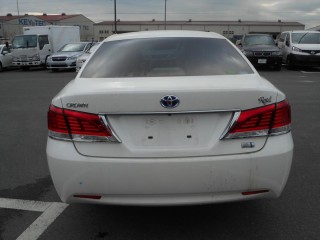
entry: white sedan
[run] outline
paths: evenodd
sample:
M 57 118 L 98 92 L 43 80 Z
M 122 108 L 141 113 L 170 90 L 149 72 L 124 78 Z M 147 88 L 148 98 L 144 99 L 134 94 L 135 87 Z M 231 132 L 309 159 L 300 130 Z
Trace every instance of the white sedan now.
M 78 57 L 76 63 L 76 72 L 80 72 L 78 71 L 80 70 L 82 66 L 94 51 L 99 47 L 100 43 L 99 41 L 98 43 L 94 43 L 89 49 L 85 51 L 85 53 Z
M 185 31 L 152 31 L 114 35 L 106 39 L 82 67 L 76 78 L 67 85 L 52 101 L 48 114 L 48 128 L 47 157 L 50 171 L 54 185 L 62 201 L 71 203 L 76 202 L 103 204 L 143 205 L 168 205 L 201 204 L 275 197 L 279 197 L 285 186 L 289 175 L 293 153 L 290 106 L 285 95 L 269 82 L 260 76 L 240 51 L 224 37 L 216 33 Z

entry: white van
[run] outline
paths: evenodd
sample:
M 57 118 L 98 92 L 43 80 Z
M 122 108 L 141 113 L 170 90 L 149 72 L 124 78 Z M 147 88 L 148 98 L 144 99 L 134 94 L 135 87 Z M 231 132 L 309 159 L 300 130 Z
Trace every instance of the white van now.
M 278 42 L 278 46 L 281 50 L 283 55 L 282 62 L 287 64 L 287 69 L 292 69 L 296 66 L 301 66 L 320 67 L 320 32 L 316 31 L 288 31 L 281 33 Z

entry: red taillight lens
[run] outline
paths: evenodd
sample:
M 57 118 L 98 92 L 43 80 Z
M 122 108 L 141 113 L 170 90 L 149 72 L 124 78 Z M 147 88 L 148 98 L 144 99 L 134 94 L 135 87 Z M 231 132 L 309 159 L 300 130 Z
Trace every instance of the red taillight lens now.
M 64 115 L 67 120 L 70 131 L 73 134 L 89 135 L 94 136 L 112 136 L 112 135 L 109 130 L 108 130 L 100 119 L 98 115 L 91 114 L 80 112 L 69 110 L 64 110 Z
M 275 135 L 277 134 L 281 134 L 285 132 L 287 132 L 291 130 L 291 108 L 287 100 L 281 102 L 276 104 L 276 110 L 271 131 L 271 134 Z
M 56 106 L 51 105 L 49 110 L 48 113 L 48 129 L 54 132 L 57 132 L 67 134 L 69 133 L 66 120 L 63 114 L 63 109 L 55 107 Z
M 62 140 L 90 141 L 114 141 L 114 138 L 112 132 L 109 127 L 104 124 L 99 115 L 92 114 L 69 110 L 64 109 L 56 107 L 51 104 L 48 114 L 48 123 L 49 135 L 50 137 Z
M 291 111 L 289 103 L 286 100 L 279 103 L 253 109 L 242 111 L 240 115 L 229 131 L 224 138 L 228 139 L 233 138 L 243 138 L 250 137 L 265 136 L 271 134 L 273 135 L 286 133 L 291 130 L 290 123 L 291 125 Z

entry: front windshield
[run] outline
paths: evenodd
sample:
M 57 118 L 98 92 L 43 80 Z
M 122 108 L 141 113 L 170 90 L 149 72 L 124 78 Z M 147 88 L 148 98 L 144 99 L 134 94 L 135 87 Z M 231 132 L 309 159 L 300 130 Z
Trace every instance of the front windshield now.
M 255 35 L 249 36 L 249 35 L 245 37 L 244 41 L 244 45 L 275 45 L 275 44 L 274 40 L 272 36 L 260 35 Z
M 320 44 L 320 33 L 306 33 L 302 32 L 300 33 L 292 33 L 292 42 L 298 44 Z
M 72 44 L 67 44 L 62 47 L 59 51 L 60 52 L 79 52 L 83 51 L 86 45 L 86 43 L 74 43 Z
M 22 48 L 26 48 L 37 47 L 37 35 L 19 35 L 21 36 L 17 36 L 13 39 L 12 46 L 13 49 Z

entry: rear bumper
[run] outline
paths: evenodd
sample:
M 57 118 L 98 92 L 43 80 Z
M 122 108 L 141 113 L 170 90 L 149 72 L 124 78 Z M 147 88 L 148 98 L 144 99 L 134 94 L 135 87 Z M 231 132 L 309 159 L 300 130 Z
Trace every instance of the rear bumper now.
M 47 156 L 50 172 L 56 189 L 63 202 L 79 202 L 101 204 L 148 205 L 167 205 L 200 204 L 245 200 L 258 198 L 279 197 L 284 188 L 290 172 L 293 150 L 293 145 L 291 133 L 284 135 L 269 137 L 265 147 L 261 151 L 248 154 L 202 157 L 178 158 L 144 158 L 140 159 L 134 158 L 97 158 L 80 155 L 75 149 L 72 143 L 48 139 L 47 148 Z M 76 195 L 99 195 L 102 199 L 86 199 L 73 197 Z M 268 192 L 252 195 L 244 195 L 243 192 L 252 190 L 268 190 Z

